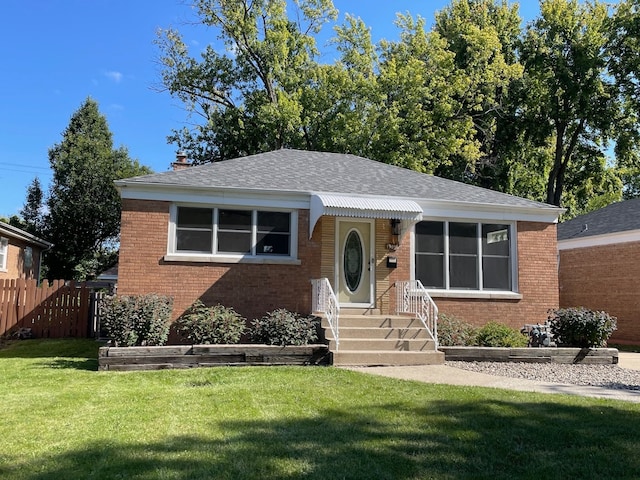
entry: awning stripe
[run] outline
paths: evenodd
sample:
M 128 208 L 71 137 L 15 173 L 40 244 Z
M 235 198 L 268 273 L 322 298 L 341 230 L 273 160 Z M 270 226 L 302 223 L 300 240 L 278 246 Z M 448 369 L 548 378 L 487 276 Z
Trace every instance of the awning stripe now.
M 385 219 L 397 219 L 409 224 L 415 223 L 421 220 L 423 210 L 415 201 L 409 200 L 384 197 L 355 197 L 343 195 L 325 194 L 315 194 L 311 196 L 310 209 L 310 237 L 319 218 L 324 215 L 362 218 Z

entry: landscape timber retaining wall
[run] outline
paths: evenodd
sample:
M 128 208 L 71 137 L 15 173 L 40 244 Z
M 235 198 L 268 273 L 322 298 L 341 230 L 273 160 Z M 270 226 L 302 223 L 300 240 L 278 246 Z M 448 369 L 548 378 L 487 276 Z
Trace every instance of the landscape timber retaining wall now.
M 618 364 L 618 350 L 614 348 L 587 348 L 549 347 L 531 348 L 473 347 L 457 347 L 439 346 L 438 350 L 445 352 L 445 361 L 482 361 L 505 362 L 551 363 L 572 364 Z
M 106 371 L 152 370 L 223 366 L 260 365 L 318 365 L 331 363 L 328 345 L 314 344 L 302 346 L 238 345 L 194 345 L 172 346 L 136 347 L 100 347 L 99 352 L 99 370 Z

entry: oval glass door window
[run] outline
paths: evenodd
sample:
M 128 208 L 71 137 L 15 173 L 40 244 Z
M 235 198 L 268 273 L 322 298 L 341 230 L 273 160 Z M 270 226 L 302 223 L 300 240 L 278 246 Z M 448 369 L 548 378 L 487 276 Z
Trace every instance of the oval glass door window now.
M 356 230 L 352 230 L 347 236 L 345 243 L 344 256 L 343 260 L 344 264 L 343 267 L 346 285 L 349 291 L 353 293 L 358 289 L 362 278 L 363 270 L 363 261 L 362 242 L 359 234 Z

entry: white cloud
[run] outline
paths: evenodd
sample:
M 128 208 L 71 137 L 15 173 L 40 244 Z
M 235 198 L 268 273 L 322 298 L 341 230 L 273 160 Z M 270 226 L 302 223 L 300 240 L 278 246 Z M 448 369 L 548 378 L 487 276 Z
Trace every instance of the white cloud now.
M 121 82 L 123 78 L 123 74 L 121 72 L 113 71 L 107 71 L 104 75 L 116 83 L 120 83 Z

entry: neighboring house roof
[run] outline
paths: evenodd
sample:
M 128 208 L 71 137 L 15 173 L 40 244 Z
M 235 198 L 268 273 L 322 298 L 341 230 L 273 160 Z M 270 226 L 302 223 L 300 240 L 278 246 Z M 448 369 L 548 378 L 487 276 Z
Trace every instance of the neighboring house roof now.
M 107 281 L 113 281 L 113 280 L 117 281 L 118 279 L 118 264 L 116 264 L 116 265 L 102 272 L 97 278 L 98 280 Z
M 15 238 L 26 242 L 30 244 L 35 245 L 44 249 L 52 248 L 53 244 L 47 241 L 37 237 L 23 230 L 9 224 L 0 221 L 0 236 L 5 236 Z
M 590 236 L 600 235 L 635 230 L 640 230 L 640 199 L 626 200 L 628 201 L 617 202 L 600 209 L 574 218 L 558 225 L 558 240 L 565 240 L 573 238 L 582 238 Z
M 590 246 L 598 244 L 617 243 L 627 241 L 634 241 L 640 239 L 640 199 L 632 199 L 627 201 L 617 202 L 600 209 L 574 218 L 558 225 L 558 241 L 560 245 L 576 247 L 585 246 Z
M 287 194 L 302 193 L 309 195 L 317 193 L 373 197 L 394 197 L 414 200 L 420 203 L 429 202 L 452 204 L 481 205 L 512 209 L 521 209 L 547 216 L 556 218 L 562 210 L 550 205 L 438 177 L 348 154 L 283 149 L 265 153 L 176 170 L 115 181 L 120 190 L 141 188 L 152 189 L 202 189 L 229 190 L 247 192 L 263 192 Z

